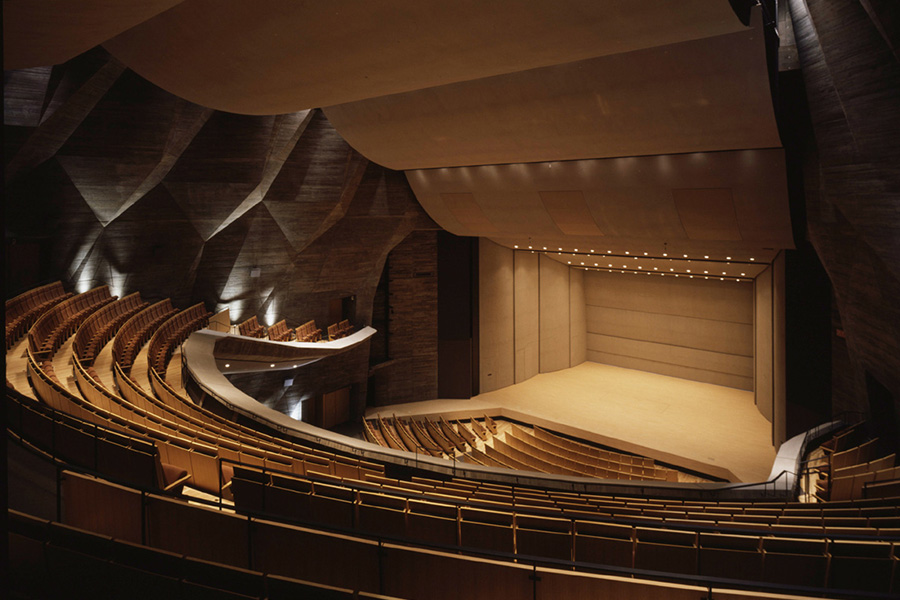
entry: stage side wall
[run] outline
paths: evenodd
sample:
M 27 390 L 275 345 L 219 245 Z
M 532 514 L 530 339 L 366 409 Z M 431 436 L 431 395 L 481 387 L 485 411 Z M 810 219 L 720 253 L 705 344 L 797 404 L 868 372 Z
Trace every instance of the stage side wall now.
M 743 282 L 635 275 L 589 271 L 584 274 L 584 283 L 587 360 L 747 390 L 753 390 L 754 374 L 754 291 L 751 283 Z
M 564 369 L 584 362 L 587 354 L 584 295 L 584 273 L 536 253 L 510 250 L 482 238 L 479 245 L 479 262 L 480 392 L 484 393 L 524 381 L 540 373 Z

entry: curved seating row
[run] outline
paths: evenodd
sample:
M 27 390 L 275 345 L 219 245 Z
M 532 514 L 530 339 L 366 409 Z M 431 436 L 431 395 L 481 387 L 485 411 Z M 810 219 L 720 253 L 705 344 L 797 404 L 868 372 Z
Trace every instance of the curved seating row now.
M 5 301 L 6 351 L 27 332 L 40 315 L 56 304 L 72 296 L 72 294 L 65 291 L 61 282 L 58 281 L 32 289 Z
M 278 474 L 236 468 L 232 486 L 237 510 L 243 514 L 320 526 L 337 527 L 363 533 L 400 536 L 417 542 L 562 560 L 711 577 L 729 577 L 789 585 L 811 585 L 815 587 L 888 590 L 900 552 L 900 542 L 847 539 L 835 532 L 828 536 L 808 525 L 755 531 L 738 520 L 703 526 L 684 518 L 667 522 L 647 508 L 645 515 L 622 520 L 603 519 L 584 510 L 571 512 L 549 504 L 546 498 L 521 492 L 499 501 L 503 494 L 437 485 L 431 488 L 422 479 L 414 486 L 381 485 Z M 870 558 L 879 566 L 873 580 L 853 583 L 851 565 L 859 558 Z M 889 514 L 892 508 L 873 504 L 872 519 L 897 524 Z
M 139 292 L 135 292 L 101 308 L 89 316 L 77 330 L 73 343 L 75 355 L 81 360 L 83 364 L 90 365 L 96 357 L 99 352 L 112 338 L 124 322 L 149 305 L 142 300 Z
M 367 421 L 363 427 L 367 441 L 398 450 L 454 458 L 474 464 L 554 474 L 595 477 L 604 479 L 677 481 L 677 472 L 655 465 L 653 459 L 605 450 L 570 440 L 536 427 L 532 433 L 514 425 L 505 433 L 504 440 L 494 437 L 489 443 L 490 429 L 473 418 L 467 425 L 459 421 L 451 424 L 441 415 L 436 422 L 425 417 L 420 420 L 397 418 L 395 414 L 390 420 L 377 415 L 374 425 Z M 484 440 L 483 449 L 478 442 L 479 437 Z
M 129 372 L 140 350 L 149 339 L 157 327 L 178 312 L 173 306 L 170 299 L 165 299 L 141 310 L 126 321 L 116 333 L 113 343 L 113 356 L 115 361 L 120 364 L 125 371 Z
M 691 540 L 646 528 L 636 533 L 598 528 L 589 533 L 574 550 L 597 560 L 583 563 L 526 554 L 525 548 L 548 552 L 550 545 L 564 554 L 569 537 L 552 538 L 556 530 L 537 519 L 525 519 L 514 528 L 513 544 L 523 546 L 519 553 L 405 541 L 393 534 L 363 534 L 340 528 L 297 525 L 259 516 L 235 515 L 182 502 L 178 499 L 116 487 L 94 478 L 64 471 L 61 477 L 64 523 L 119 539 L 226 565 L 368 592 L 385 593 L 406 598 L 457 599 L 461 597 L 484 597 L 485 585 L 494 599 L 517 598 L 537 592 L 542 597 L 651 597 L 663 600 L 702 597 L 725 598 L 759 596 L 775 599 L 810 597 L 814 595 L 863 597 L 864 592 L 841 589 L 846 583 L 887 590 L 895 583 L 896 550 L 890 543 L 872 547 L 834 543 L 827 545 L 786 538 L 723 536 Z M 358 518 L 369 528 L 395 531 L 402 519 L 409 523 L 409 512 L 391 516 L 363 510 Z M 465 536 L 489 543 L 495 532 L 485 534 L 482 526 L 497 526 L 488 520 L 479 521 L 474 510 L 467 512 Z M 441 528 L 433 518 L 413 512 L 412 529 L 435 534 L 452 531 L 453 524 Z M 695 553 L 699 566 L 711 572 L 723 572 L 727 577 L 679 574 L 678 567 L 690 568 Z M 616 565 L 615 560 L 664 567 L 663 572 Z M 760 576 L 748 590 L 738 576 L 758 572 Z M 801 572 L 808 578 L 802 587 L 788 588 Z M 331 508 L 325 503 L 311 510 L 329 514 Z M 98 511 L 82 509 L 88 497 Z M 822 581 L 835 590 L 814 586 Z
M 151 369 L 162 375 L 165 375 L 167 365 L 173 354 L 174 348 L 186 339 L 190 334 L 207 326 L 212 313 L 208 312 L 202 302 L 174 315 L 162 323 L 154 332 L 149 341 L 149 361 Z
M 369 599 L 392 600 L 386 596 L 355 592 L 351 589 L 333 587 L 196 558 L 33 517 L 23 512 L 8 510 L 8 540 L 10 563 L 8 589 L 15 597 L 63 597 L 106 598 L 121 597 L 125 589 L 129 598 L 155 600 L 162 598 L 215 598 L 219 600 L 246 600 L 250 598 L 265 598 L 269 600 L 344 600 Z
M 100 308 L 114 301 L 116 297 L 110 295 L 108 286 L 101 286 L 84 293 L 73 296 L 54 305 L 41 315 L 34 323 L 28 331 L 29 347 L 32 353 L 41 358 L 51 356 L 76 330 L 88 316 Z
M 775 590 L 764 583 L 791 584 L 802 572 L 816 588 L 852 586 L 852 568 L 872 571 L 865 584 L 885 592 L 899 590 L 897 499 L 804 505 L 751 502 L 690 503 L 659 498 L 621 498 L 462 481 L 385 476 L 385 466 L 306 447 L 230 422 L 180 396 L 157 371 L 150 369 L 151 391 L 140 387 L 119 364 L 114 365 L 119 390 L 109 390 L 76 358 L 74 366 L 80 396 L 47 377 L 40 360 L 29 353 L 28 369 L 37 395 L 53 407 L 118 434 L 153 443 L 161 461 L 190 466 L 191 484 L 216 494 L 232 494 L 244 517 L 188 505 L 179 499 L 113 486 L 99 479 L 67 472 L 61 482 L 65 522 L 92 531 L 223 564 L 372 592 L 385 591 L 403 597 L 455 598 L 470 588 L 451 584 L 433 586 L 445 573 L 500 583 L 497 597 L 519 597 L 524 585 L 539 585 L 544 595 L 605 595 L 619 584 L 661 598 L 704 595 L 713 585 L 692 586 L 715 571 L 747 582 L 717 581 L 715 586 Z M 280 494 L 282 506 L 309 507 L 300 516 L 306 525 L 289 524 L 290 515 L 273 521 L 270 500 Z M 687 572 L 680 588 L 651 581 Z M 594 569 L 632 577 L 627 581 L 586 573 Z M 443 547 L 426 551 L 417 546 L 432 543 L 428 535 L 439 536 Z M 731 572 L 713 570 L 715 563 L 740 565 Z M 533 566 L 535 560 L 567 569 L 563 571 Z M 261 498 L 267 515 L 252 515 Z M 485 418 L 484 430 L 496 432 L 496 424 Z M 661 573 L 634 571 L 656 565 Z M 571 558 L 588 560 L 584 565 L 571 565 Z M 349 561 L 358 571 L 350 574 L 344 566 Z M 477 556 L 496 551 L 488 561 Z M 131 327 L 129 341 L 141 327 Z M 456 428 L 460 441 L 470 439 Z M 428 575 L 409 578 L 410 571 Z M 430 423 L 439 432 L 444 423 Z

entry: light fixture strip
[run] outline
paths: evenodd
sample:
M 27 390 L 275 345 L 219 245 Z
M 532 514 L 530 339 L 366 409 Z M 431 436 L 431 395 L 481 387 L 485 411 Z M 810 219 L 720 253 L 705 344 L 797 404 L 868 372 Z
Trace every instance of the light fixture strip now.
M 542 250 L 531 247 L 525 248 L 514 246 L 514 250 L 526 250 L 532 252 L 550 254 L 564 254 L 576 256 L 592 256 L 616 258 L 641 259 L 667 261 L 683 261 L 717 263 L 740 264 L 752 265 L 763 264 L 769 264 L 765 261 L 756 261 L 754 257 L 748 260 L 737 260 L 732 257 L 727 257 L 722 259 L 710 258 L 704 258 L 704 256 L 661 256 L 641 254 L 633 254 L 627 253 L 623 254 L 600 252 L 572 251 L 552 249 Z

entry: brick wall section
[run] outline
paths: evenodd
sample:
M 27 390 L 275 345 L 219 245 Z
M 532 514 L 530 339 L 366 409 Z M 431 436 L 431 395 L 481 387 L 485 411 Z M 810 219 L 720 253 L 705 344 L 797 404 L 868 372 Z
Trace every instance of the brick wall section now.
M 373 366 L 370 372 L 369 404 L 382 405 L 433 399 L 437 397 L 438 334 L 437 329 L 437 231 L 414 231 L 390 253 L 386 267 L 388 291 L 388 360 Z

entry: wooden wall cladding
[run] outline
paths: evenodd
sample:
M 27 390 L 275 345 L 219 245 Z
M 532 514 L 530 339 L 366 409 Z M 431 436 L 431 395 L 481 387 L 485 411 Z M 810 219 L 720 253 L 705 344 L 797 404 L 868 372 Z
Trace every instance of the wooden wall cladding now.
M 793 0 L 790 5 L 818 153 L 809 160 L 806 186 L 809 236 L 831 280 L 850 359 L 836 364 L 834 369 L 852 367 L 859 403 L 843 398 L 836 408 L 865 405 L 865 373 L 869 373 L 893 394 L 896 416 L 900 419 L 900 305 L 896 300 L 900 295 L 900 175 L 900 64 L 884 33 L 893 30 L 882 2 L 855 1 L 836 3 L 814 0 Z
M 590 271 L 584 274 L 588 360 L 747 390 L 753 390 L 753 288 L 747 282 L 694 280 L 686 278 L 665 278 Z
M 37 257 L 28 273 L 7 267 L 18 279 L 7 282 L 10 293 L 43 280 L 60 279 L 77 291 L 108 283 L 116 295 L 138 290 L 150 300 L 168 297 L 179 307 L 203 301 L 209 310 L 229 309 L 234 323 L 256 314 L 263 325 L 286 319 L 292 327 L 314 318 L 322 329 L 332 321 L 331 302 L 349 297 L 347 318 L 359 327 L 370 322 L 375 288 L 389 252 L 413 231 L 437 229 L 413 197 L 405 176 L 368 162 L 345 143 L 319 110 L 272 116 L 247 116 L 213 111 L 172 96 L 111 59 L 102 49 L 98 49 L 51 69 L 7 73 L 19 91 L 11 105 L 10 140 L 5 140 L 7 245 L 30 242 Z M 319 394 L 352 385 L 351 405 L 356 413 L 365 395 L 368 365 L 368 343 L 361 357 L 346 360 L 309 385 Z M 407 331 L 391 342 L 400 356 L 436 354 L 436 340 L 424 341 Z M 412 237 L 407 253 L 435 261 L 434 240 Z M 417 297 L 409 301 L 425 313 L 435 308 Z

